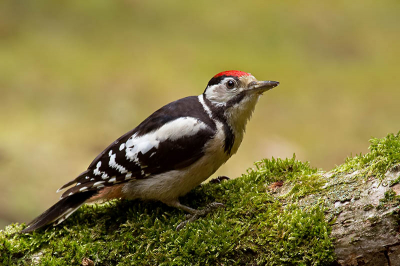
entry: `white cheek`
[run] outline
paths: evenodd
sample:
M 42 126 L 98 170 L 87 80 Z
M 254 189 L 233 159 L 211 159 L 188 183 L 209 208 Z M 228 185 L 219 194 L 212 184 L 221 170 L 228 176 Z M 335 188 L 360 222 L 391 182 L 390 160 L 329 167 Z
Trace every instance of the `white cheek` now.
M 208 88 L 205 94 L 206 94 L 207 99 L 211 101 L 213 103 L 219 105 L 225 105 L 226 103 L 237 95 L 238 91 L 237 89 L 230 90 L 226 90 L 224 86 L 219 85 L 215 85 Z

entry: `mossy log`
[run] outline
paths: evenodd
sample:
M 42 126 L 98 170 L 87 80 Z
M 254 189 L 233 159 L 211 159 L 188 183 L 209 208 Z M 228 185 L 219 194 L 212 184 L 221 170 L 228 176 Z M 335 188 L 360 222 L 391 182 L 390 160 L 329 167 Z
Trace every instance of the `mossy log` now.
M 241 177 L 216 184 L 207 183 L 197 188 L 181 199 L 183 203 L 196 208 L 201 208 L 214 201 L 225 203 L 225 207 L 217 210 L 177 231 L 176 226 L 185 219 L 185 213 L 156 202 L 126 201 L 115 201 L 99 205 L 84 206 L 61 225 L 48 227 L 30 234 L 19 234 L 25 224 L 13 224 L 0 231 L 0 265 L 221 265 L 400 265 L 399 209 L 400 201 L 400 136 L 391 134 L 385 138 L 371 140 L 370 153 L 348 158 L 345 163 L 328 172 L 318 170 L 293 158 L 284 160 L 280 159 L 262 160 Z
M 399 224 L 400 198 L 396 195 L 400 195 L 400 184 L 396 183 L 400 180 L 400 165 L 395 165 L 385 174 L 383 179 L 370 175 L 365 176 L 358 170 L 352 173 L 340 174 L 333 172 L 326 173 L 322 176 L 326 181 L 321 191 L 300 199 L 298 203 L 301 206 L 309 206 L 323 202 L 326 209 L 326 217 L 331 221 L 332 229 L 330 237 L 334 240 L 336 260 L 335 265 L 349 266 L 368 265 L 374 266 L 379 265 L 400 265 L 400 228 Z M 282 191 L 278 191 L 278 196 L 283 196 L 292 188 L 288 187 L 282 187 Z

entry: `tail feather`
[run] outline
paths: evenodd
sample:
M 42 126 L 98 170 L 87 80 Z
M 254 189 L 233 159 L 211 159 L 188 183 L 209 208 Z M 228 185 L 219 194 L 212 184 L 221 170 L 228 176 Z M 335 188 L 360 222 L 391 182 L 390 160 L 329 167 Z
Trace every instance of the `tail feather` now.
M 40 228 L 50 223 L 55 222 L 58 224 L 65 220 L 83 204 L 90 198 L 98 192 L 94 189 L 93 191 L 89 191 L 78 193 L 62 199 L 55 204 L 43 213 L 28 224 L 28 227 L 22 230 L 21 233 L 28 233 Z

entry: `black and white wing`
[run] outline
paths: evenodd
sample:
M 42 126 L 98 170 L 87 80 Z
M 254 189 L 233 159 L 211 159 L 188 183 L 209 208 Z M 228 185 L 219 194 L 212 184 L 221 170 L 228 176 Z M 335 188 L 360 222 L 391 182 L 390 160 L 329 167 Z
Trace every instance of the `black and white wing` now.
M 192 96 L 171 103 L 163 107 L 144 120 L 139 126 L 122 136 L 106 148 L 103 152 L 99 154 L 86 170 L 73 180 L 62 186 L 59 190 L 72 186 L 63 193 L 61 198 L 81 192 L 100 189 L 106 186 L 111 186 L 117 183 L 127 182 L 133 179 L 150 178 L 154 175 L 173 170 L 185 168 L 204 156 L 204 145 L 214 136 L 216 128 L 214 122 L 205 111 L 197 97 Z

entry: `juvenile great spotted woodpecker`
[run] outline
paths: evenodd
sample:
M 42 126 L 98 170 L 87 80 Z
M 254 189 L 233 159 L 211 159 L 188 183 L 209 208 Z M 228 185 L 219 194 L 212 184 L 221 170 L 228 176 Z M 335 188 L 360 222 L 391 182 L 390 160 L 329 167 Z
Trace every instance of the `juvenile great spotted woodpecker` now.
M 196 96 L 191 96 L 169 103 L 152 114 L 139 125 L 116 140 L 97 156 L 85 171 L 73 180 L 62 186 L 57 192 L 66 189 L 57 203 L 31 222 L 22 232 L 29 233 L 50 223 L 58 224 L 66 219 L 84 203 L 116 199 L 130 199 L 157 200 L 169 205 L 180 209 L 190 214 L 190 218 L 179 225 L 177 229 L 182 228 L 188 221 L 192 221 L 205 214 L 212 209 L 223 205 L 219 203 L 212 203 L 202 210 L 197 210 L 181 204 L 179 198 L 187 193 L 209 177 L 237 151 L 242 141 L 246 124 L 250 118 L 257 102 L 264 92 L 277 86 L 280 82 L 270 81 L 258 81 L 249 73 L 233 70 L 219 73 L 210 80 L 203 94 Z

